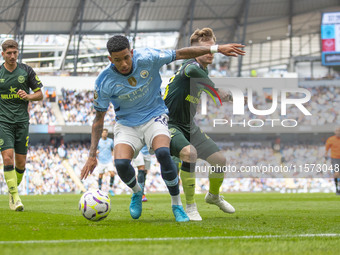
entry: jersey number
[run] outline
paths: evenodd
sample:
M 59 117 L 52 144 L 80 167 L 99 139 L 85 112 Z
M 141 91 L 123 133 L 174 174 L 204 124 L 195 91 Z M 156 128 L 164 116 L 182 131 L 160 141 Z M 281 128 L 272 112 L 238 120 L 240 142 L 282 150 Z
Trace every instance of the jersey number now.
M 159 116 L 155 118 L 155 122 L 159 122 L 164 125 L 167 126 L 167 122 L 166 118 L 162 116 Z
M 29 140 L 29 136 L 27 136 L 26 139 L 26 147 L 28 147 Z

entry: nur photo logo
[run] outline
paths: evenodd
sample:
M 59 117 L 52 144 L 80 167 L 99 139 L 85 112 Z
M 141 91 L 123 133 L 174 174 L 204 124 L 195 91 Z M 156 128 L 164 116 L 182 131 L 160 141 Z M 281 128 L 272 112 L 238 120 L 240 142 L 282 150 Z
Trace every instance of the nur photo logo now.
M 214 106 L 208 104 L 208 101 L 202 95 L 201 106 L 201 115 L 209 117 L 213 113 L 220 118 L 215 117 L 210 119 L 210 125 L 213 127 L 221 126 L 238 127 L 244 127 L 259 128 L 264 126 L 268 126 L 273 128 L 277 126 L 287 127 L 294 127 L 298 126 L 298 119 L 290 117 L 292 112 L 296 113 L 297 111 L 305 116 L 310 116 L 313 114 L 307 109 L 311 96 L 310 90 L 303 88 L 298 88 L 295 79 L 290 79 L 280 78 L 276 79 L 272 78 L 226 78 L 217 80 L 216 86 L 217 90 L 207 84 L 200 82 L 199 84 L 204 85 L 204 90 L 213 100 Z M 225 91 L 231 94 L 233 98 L 232 103 L 228 102 L 226 106 L 222 107 L 222 102 L 218 93 L 219 89 Z M 220 100 L 220 105 L 217 104 L 215 97 Z

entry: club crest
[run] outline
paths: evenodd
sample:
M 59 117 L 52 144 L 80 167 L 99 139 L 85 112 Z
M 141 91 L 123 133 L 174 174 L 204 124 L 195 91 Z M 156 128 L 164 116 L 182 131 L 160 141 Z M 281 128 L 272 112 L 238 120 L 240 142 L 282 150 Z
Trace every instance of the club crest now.
M 128 80 L 128 81 L 130 85 L 135 87 L 137 85 L 137 81 L 136 78 L 132 77 L 131 76 Z
M 147 70 L 143 70 L 140 72 L 140 76 L 143 78 L 147 78 L 149 76 L 149 72 Z

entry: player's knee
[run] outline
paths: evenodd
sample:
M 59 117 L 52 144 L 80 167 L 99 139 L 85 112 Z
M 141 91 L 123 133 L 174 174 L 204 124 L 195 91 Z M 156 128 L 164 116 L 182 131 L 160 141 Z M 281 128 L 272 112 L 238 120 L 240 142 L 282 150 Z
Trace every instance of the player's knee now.
M 167 147 L 161 147 L 157 149 L 156 148 L 155 153 L 156 157 L 160 164 L 161 164 L 169 160 L 171 160 L 170 151 L 171 150 Z
M 181 160 L 186 162 L 195 163 L 197 159 L 197 152 L 194 146 L 190 145 L 186 146 L 180 151 L 180 158 Z
M 121 176 L 122 173 L 127 172 L 128 169 L 130 164 L 131 160 L 127 159 L 115 159 L 114 162 L 115 162 L 115 166 L 119 175 Z
M 3 157 L 3 161 L 4 165 L 14 165 L 13 155 L 6 153 L 7 154 L 3 154 L 2 157 Z
M 222 166 L 226 165 L 226 159 L 224 155 L 219 151 L 220 152 L 215 152 L 215 153 L 208 157 L 207 162 L 208 160 L 209 164 L 213 165 L 217 165 Z
M 21 170 L 25 169 L 25 165 L 27 164 L 23 163 L 20 163 L 20 164 L 16 162 L 16 167 Z

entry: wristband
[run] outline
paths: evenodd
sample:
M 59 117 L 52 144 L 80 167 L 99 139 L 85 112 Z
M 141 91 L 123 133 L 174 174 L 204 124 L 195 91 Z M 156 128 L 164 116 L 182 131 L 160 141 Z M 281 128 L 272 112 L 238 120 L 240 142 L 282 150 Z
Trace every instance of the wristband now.
M 218 45 L 212 45 L 210 48 L 210 50 L 211 54 L 218 53 Z

